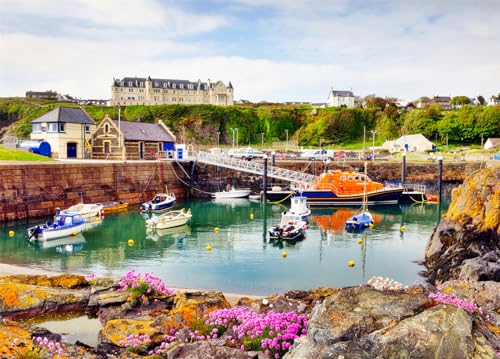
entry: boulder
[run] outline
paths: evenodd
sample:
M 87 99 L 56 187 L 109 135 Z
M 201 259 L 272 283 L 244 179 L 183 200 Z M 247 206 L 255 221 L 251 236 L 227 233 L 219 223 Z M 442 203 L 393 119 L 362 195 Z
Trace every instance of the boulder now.
M 184 323 L 184 325 L 189 327 L 196 321 L 202 318 L 206 314 L 215 310 L 227 308 L 231 307 L 222 292 L 206 291 L 197 291 L 193 292 L 186 292 L 177 294 L 174 299 L 174 307 L 169 314 L 177 323 Z
M 90 290 L 88 289 L 65 289 L 60 286 L 54 287 L 50 286 L 26 284 L 11 277 L 2 277 L 0 280 L 0 315 L 13 318 L 19 316 L 34 316 L 63 310 L 64 311 L 71 310 L 83 312 L 87 306 Z
M 167 357 L 169 359 L 205 359 L 209 358 L 226 359 L 250 359 L 258 356 L 258 354 L 249 356 L 248 352 L 243 351 L 239 349 L 223 346 L 220 341 L 201 341 L 190 344 L 182 344 L 173 349 L 168 352 Z
M 479 281 L 493 280 L 500 281 L 500 265 L 497 260 L 500 256 L 500 183 L 495 172 L 487 168 L 474 173 L 465 180 L 463 184 L 454 190 L 451 203 L 447 212 L 443 217 L 426 246 L 425 257 L 426 274 L 430 283 L 438 283 L 455 279 Z

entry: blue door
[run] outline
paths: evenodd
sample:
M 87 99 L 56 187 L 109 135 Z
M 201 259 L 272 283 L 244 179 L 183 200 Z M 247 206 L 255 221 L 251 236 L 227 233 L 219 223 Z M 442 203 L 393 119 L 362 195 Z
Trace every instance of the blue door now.
M 67 158 L 77 158 L 77 143 L 67 143 Z

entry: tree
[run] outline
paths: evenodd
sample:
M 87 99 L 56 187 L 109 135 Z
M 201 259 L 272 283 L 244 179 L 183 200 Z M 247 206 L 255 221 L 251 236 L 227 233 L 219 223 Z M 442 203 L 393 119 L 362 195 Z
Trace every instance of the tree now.
M 380 97 L 370 95 L 370 96 L 365 97 L 364 102 L 365 100 L 367 108 L 374 108 L 378 110 L 383 110 L 385 107 L 387 103 L 388 102 L 384 99 Z
M 457 107 L 463 106 L 469 104 L 470 104 L 470 99 L 466 96 L 457 96 L 453 97 L 450 103 L 452 106 Z
M 483 96 L 479 95 L 478 97 L 477 95 L 477 98 L 480 104 L 483 105 L 486 103 L 486 102 Z
M 435 119 L 431 117 L 423 110 L 414 110 L 406 113 L 405 112 L 403 126 L 401 130 L 403 134 L 416 134 L 421 133 L 428 138 L 432 138 L 434 136 L 436 129 L 436 123 Z

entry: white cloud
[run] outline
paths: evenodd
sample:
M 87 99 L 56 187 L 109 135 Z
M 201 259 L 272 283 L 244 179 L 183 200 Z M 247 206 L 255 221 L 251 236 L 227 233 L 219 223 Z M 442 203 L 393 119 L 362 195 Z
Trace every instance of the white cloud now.
M 489 95 L 499 93 L 500 73 L 500 33 L 495 31 L 500 13 L 500 2 L 483 0 L 473 4 L 463 1 L 425 1 L 411 3 L 387 0 L 368 5 L 361 1 L 344 1 L 240 0 L 228 5 L 216 1 L 211 15 L 187 11 L 176 5 L 153 0 L 68 1 L 0 0 L 0 16 L 8 20 L 0 28 L 0 96 L 22 96 L 26 90 L 50 89 L 80 97 L 109 98 L 112 77 L 136 76 L 168 78 L 233 81 L 236 97 L 257 101 L 325 101 L 329 88 L 352 89 L 358 96 L 373 93 L 384 96 L 395 96 L 413 99 L 423 95 Z M 62 19 L 57 33 L 36 29 L 8 27 L 13 18 L 22 17 L 28 25 L 31 15 L 40 24 Z M 250 30 L 242 35 L 235 31 L 239 22 L 249 24 Z M 253 47 L 260 44 L 271 51 L 268 58 Z M 240 34 L 248 39 L 248 43 L 239 40 Z M 259 8 L 263 11 L 260 16 L 254 17 Z

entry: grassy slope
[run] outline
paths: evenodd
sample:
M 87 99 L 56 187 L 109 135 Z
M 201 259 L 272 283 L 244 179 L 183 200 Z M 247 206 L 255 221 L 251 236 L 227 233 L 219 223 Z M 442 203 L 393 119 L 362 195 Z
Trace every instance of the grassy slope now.
M 51 158 L 50 158 L 21 150 L 15 150 L 7 149 L 0 145 L 0 161 L 51 161 Z

